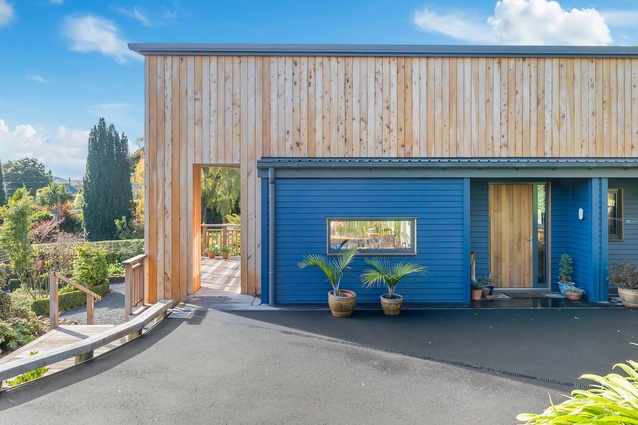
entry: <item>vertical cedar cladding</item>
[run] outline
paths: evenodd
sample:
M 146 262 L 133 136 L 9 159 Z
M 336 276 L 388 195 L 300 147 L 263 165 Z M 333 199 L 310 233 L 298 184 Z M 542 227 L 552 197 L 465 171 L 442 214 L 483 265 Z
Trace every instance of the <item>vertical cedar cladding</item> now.
M 181 300 L 199 284 L 198 218 L 192 218 L 194 164 L 239 165 L 242 171 L 242 293 L 260 292 L 261 264 L 261 191 L 256 171 L 256 160 L 268 157 L 635 157 L 638 138 L 638 60 L 626 58 L 531 58 L 282 56 L 150 56 L 146 57 L 148 212 L 147 242 L 153 297 Z

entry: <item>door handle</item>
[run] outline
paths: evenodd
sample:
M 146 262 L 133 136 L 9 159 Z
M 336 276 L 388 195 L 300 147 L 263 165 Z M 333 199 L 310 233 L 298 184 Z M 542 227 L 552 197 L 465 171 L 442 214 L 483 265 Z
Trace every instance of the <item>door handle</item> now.
M 530 236 L 527 240 L 530 241 L 532 241 L 533 237 Z

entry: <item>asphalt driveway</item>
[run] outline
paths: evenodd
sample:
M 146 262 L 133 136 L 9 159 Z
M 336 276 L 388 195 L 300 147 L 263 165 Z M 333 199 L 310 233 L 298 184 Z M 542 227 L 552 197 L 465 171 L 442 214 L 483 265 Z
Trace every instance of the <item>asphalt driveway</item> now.
M 328 311 L 234 311 L 200 310 L 189 320 L 166 319 L 147 335 L 92 361 L 27 385 L 0 393 L 0 416 L 2 423 L 39 424 L 94 423 L 284 424 L 372 424 L 514 424 L 518 412 L 543 410 L 548 404 L 548 395 L 559 402 L 562 394 L 570 392 L 582 372 L 606 374 L 614 363 L 637 358 L 638 348 L 629 344 L 638 340 L 637 311 L 621 309 L 468 310 L 431 310 L 402 312 L 399 317 L 386 317 L 379 311 L 357 311 L 350 319 L 333 319 Z

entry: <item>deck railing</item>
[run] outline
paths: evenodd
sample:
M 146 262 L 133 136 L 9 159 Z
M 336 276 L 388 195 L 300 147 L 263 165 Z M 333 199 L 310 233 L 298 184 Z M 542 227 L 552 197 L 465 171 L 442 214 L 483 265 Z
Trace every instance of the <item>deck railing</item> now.
M 101 300 L 101 296 L 85 287 L 63 276 L 55 273 L 49 275 L 50 299 L 50 307 L 49 311 L 50 319 L 50 325 L 51 329 L 57 328 L 59 325 L 58 312 L 58 285 L 60 281 L 72 286 L 86 294 L 87 298 L 87 325 L 94 325 L 94 300 Z
M 147 255 L 142 254 L 125 261 L 121 264 L 125 267 L 125 320 L 128 321 L 133 312 L 143 306 L 148 302 L 148 286 Z
M 241 249 L 240 245 L 241 235 L 241 226 L 238 224 L 201 224 L 201 250 L 202 254 L 206 252 L 208 248 L 216 245 L 221 248 L 225 247 L 229 248 L 231 253 L 235 255 L 239 255 Z

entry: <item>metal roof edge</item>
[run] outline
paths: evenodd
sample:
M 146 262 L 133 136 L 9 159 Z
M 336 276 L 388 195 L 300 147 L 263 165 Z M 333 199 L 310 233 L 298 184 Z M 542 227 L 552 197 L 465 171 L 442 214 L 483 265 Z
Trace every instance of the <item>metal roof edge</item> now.
M 462 168 L 468 169 L 523 168 L 549 169 L 554 168 L 577 168 L 584 169 L 603 168 L 626 169 L 638 169 L 638 158 L 261 158 L 257 163 L 257 169 L 311 169 L 396 168 L 437 168 L 441 169 Z
M 372 56 L 427 57 L 542 57 L 633 58 L 638 57 L 638 46 L 541 46 L 519 45 L 382 45 L 360 44 L 225 44 L 203 43 L 129 43 L 128 48 L 145 56 L 161 55 L 208 56 L 212 55 L 227 56 Z

